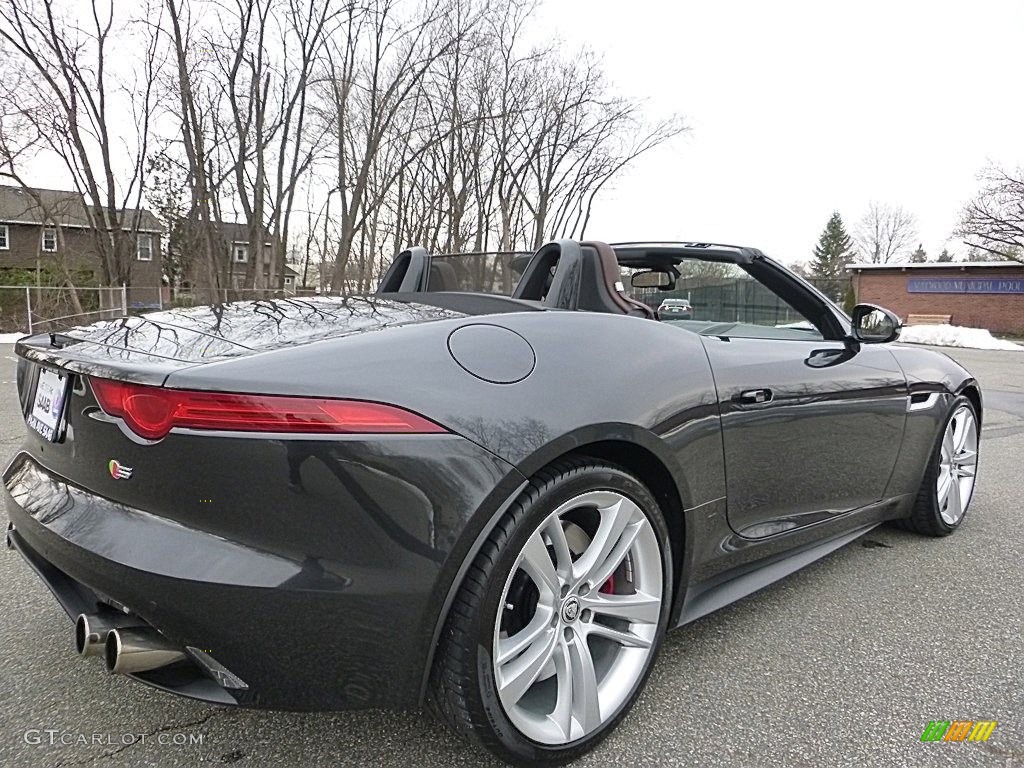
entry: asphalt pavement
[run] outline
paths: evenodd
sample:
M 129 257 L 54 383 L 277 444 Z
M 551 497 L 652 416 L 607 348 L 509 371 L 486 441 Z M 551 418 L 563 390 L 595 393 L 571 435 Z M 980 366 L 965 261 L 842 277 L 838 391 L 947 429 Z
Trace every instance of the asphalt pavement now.
M 608 740 L 576 765 L 811 766 L 1024 766 L 1024 530 L 1021 501 L 1024 448 L 1024 353 L 952 350 L 983 384 L 986 406 L 979 479 L 970 513 L 956 534 L 938 541 L 883 527 L 765 590 L 670 634 L 649 683 L 636 708 Z M 71 623 L 43 585 L 14 551 L 0 550 L 0 766 L 296 766 L 478 766 L 496 762 L 458 742 L 425 714 L 384 712 L 297 714 L 219 708 L 153 691 L 127 679 L 104 674 L 100 660 L 81 660 L 73 652 Z M 15 454 L 24 432 L 15 397 L 13 347 L 0 344 L 0 462 Z M 921 743 L 920 737 L 929 720 L 998 720 L 996 729 L 986 743 Z

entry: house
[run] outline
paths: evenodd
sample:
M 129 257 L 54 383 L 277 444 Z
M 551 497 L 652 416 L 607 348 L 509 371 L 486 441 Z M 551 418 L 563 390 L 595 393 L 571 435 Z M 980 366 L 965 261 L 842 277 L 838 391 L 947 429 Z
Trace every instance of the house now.
M 89 220 L 87 205 L 83 196 L 77 192 L 43 189 L 26 190 L 18 186 L 0 185 L 0 284 L 3 280 L 2 272 L 7 269 L 23 269 L 51 271 L 71 270 L 92 275 L 82 283 L 100 284 L 102 273 L 99 254 L 96 249 L 95 234 Z M 131 270 L 131 284 L 141 286 L 161 286 L 162 271 L 160 253 L 163 226 L 148 210 L 126 209 L 123 231 L 135 233 L 135 252 Z
M 300 273 L 293 265 L 285 263 L 284 268 L 284 280 L 283 280 L 285 292 L 290 293 L 294 292 L 299 286 Z
M 264 232 L 262 245 L 257 249 L 252 247 L 249 230 L 246 223 L 222 222 L 216 225 L 218 235 L 223 245 L 226 262 L 226 284 L 235 289 L 243 287 L 244 278 L 251 258 L 258 258 L 256 269 L 256 285 L 261 288 L 270 284 L 270 273 L 273 251 L 273 244 L 268 234 Z
M 277 288 L 277 273 L 272 274 L 273 258 L 273 242 L 269 234 L 264 231 L 261 248 L 252 248 L 248 226 L 244 223 L 234 222 L 221 222 L 214 225 L 221 255 L 220 272 L 220 285 L 239 292 L 243 287 L 250 260 L 258 259 L 255 271 L 255 287 L 260 290 Z M 189 259 L 183 279 L 183 289 L 204 288 L 208 281 L 204 264 Z M 284 268 L 283 285 L 286 293 L 295 292 L 299 275 L 297 270 L 286 264 Z

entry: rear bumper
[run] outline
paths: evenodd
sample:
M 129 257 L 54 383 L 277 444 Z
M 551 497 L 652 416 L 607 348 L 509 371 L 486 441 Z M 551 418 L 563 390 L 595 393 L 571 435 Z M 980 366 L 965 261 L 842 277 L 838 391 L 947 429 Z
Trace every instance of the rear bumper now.
M 462 532 L 471 538 L 474 514 L 500 493 L 509 466 L 482 450 L 471 467 L 466 466 L 466 441 L 459 440 L 460 468 L 473 470 L 457 480 L 463 492 L 444 501 L 436 516 L 431 549 L 413 548 L 392 530 L 403 556 L 383 545 L 355 563 L 333 561 L 310 554 L 324 551 L 323 541 L 312 540 L 303 551 L 266 551 L 238 538 L 212 533 L 98 496 L 47 470 L 28 453 L 19 453 L 3 475 L 4 496 L 12 527 L 8 538 L 40 576 L 70 616 L 117 607 L 131 612 L 175 643 L 213 658 L 243 684 L 230 688 L 196 663 L 132 675 L 142 682 L 177 693 L 217 703 L 296 710 L 416 706 L 441 607 L 461 557 Z M 359 516 L 359 509 L 338 509 L 338 515 Z
M 129 675 L 140 682 L 162 690 L 216 704 L 233 705 L 249 703 L 251 698 L 248 685 L 228 671 L 227 675 L 210 663 L 211 657 L 201 652 L 192 656 L 196 649 L 191 649 L 187 662 L 143 673 Z M 91 615 L 111 611 L 101 597 L 57 568 L 44 558 L 25 541 L 11 523 L 7 535 L 8 546 L 18 551 L 49 589 L 68 615 L 73 618 L 83 613 Z

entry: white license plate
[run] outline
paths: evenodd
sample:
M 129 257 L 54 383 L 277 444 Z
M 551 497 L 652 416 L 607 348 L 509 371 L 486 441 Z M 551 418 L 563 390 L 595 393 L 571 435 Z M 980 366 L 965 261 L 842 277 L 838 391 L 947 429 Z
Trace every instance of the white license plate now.
M 57 437 L 68 388 L 68 376 L 62 373 L 44 368 L 40 372 L 37 383 L 32 408 L 27 421 L 29 426 L 40 434 L 47 440 L 53 442 Z

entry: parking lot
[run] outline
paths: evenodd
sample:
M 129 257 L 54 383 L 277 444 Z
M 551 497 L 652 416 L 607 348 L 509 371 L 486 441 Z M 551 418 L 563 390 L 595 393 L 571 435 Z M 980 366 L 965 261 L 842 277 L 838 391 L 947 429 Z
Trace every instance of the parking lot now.
M 951 353 L 980 379 L 986 399 L 979 481 L 969 516 L 955 536 L 933 541 L 885 526 L 781 582 L 670 635 L 645 692 L 631 715 L 581 766 L 671 764 L 704 766 L 963 765 L 1024 766 L 1024 531 L 1021 502 L 1024 468 L 1024 353 L 955 350 Z M 72 625 L 46 589 L 14 551 L 0 551 L 0 766 L 191 766 L 197 763 L 288 766 L 332 765 L 423 766 L 491 765 L 495 762 L 461 744 L 425 714 L 381 712 L 294 714 L 219 708 L 155 692 L 125 678 L 105 675 L 98 659 L 82 660 L 73 652 Z M 21 441 L 23 426 L 15 398 L 13 348 L 0 344 L 0 458 L 5 466 Z M 997 728 L 986 743 L 920 743 L 920 735 L 929 720 L 998 720 Z

